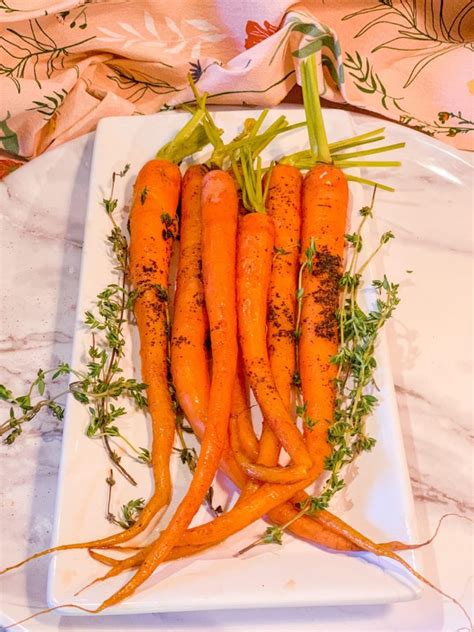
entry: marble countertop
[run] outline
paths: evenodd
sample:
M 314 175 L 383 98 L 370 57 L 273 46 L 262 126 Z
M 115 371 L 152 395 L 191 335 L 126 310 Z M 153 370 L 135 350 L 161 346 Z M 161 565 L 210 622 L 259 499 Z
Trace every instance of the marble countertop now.
M 392 142 L 407 141 L 401 171 L 378 175 L 398 189 L 396 195 L 380 194 L 377 205 L 378 230 L 393 230 L 397 237 L 383 255 L 383 265 L 391 279 L 399 279 L 402 302 L 387 330 L 399 410 L 421 538 L 431 535 L 443 513 L 454 512 L 460 517 L 447 517 L 434 543 L 423 550 L 421 557 L 425 575 L 473 612 L 473 566 L 472 523 L 464 518 L 473 518 L 472 397 L 472 199 L 470 158 L 411 130 L 387 122 L 387 138 Z M 71 353 L 89 173 L 94 136 L 89 135 L 43 155 L 0 182 L 0 280 L 2 300 L 0 304 L 0 382 L 19 392 L 38 370 L 70 358 Z M 128 616 L 68 617 L 51 614 L 24 624 L 23 630 L 159 630 L 167 632 L 216 630 L 220 632 L 253 630 L 278 632 L 321 631 L 441 631 L 464 629 L 467 621 L 457 607 L 427 588 L 419 600 L 392 605 L 229 611 Z M 61 440 L 61 426 L 45 416 L 35 421 L 21 439 L 10 447 L 1 444 L 1 568 L 49 545 L 51 532 Z M 45 606 L 48 559 L 43 559 L 0 578 L 0 624 L 7 625 Z M 352 114 L 358 133 L 374 127 L 370 116 Z

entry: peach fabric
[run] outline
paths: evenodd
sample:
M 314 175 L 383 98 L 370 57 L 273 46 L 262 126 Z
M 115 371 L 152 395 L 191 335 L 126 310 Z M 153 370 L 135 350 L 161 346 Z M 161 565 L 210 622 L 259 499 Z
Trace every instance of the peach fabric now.
M 0 0 L 0 148 L 29 158 L 93 129 L 103 116 L 146 114 L 170 108 L 192 99 L 186 78 L 191 72 L 201 91 L 210 93 L 208 103 L 274 105 L 282 101 L 298 79 L 299 60 L 316 51 L 320 60 L 322 93 L 330 100 L 348 103 L 377 112 L 464 149 L 472 148 L 472 95 L 474 91 L 472 61 L 474 5 L 469 0 L 315 0 L 296 4 L 287 0 L 82 0 Z

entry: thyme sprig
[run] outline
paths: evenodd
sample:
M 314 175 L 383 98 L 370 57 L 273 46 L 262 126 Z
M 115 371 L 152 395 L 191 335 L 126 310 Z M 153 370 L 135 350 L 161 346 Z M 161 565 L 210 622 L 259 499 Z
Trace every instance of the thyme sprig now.
M 62 376 L 67 375 L 73 372 L 67 363 L 61 363 L 57 368 L 46 371 L 39 369 L 35 380 L 32 381 L 29 388 L 25 394 L 15 397 L 10 389 L 0 383 L 0 400 L 10 403 L 9 415 L 6 421 L 0 424 L 0 437 L 7 435 L 2 441 L 10 446 L 23 431 L 22 425 L 32 420 L 41 410 L 46 409 L 57 419 L 61 421 L 64 417 L 64 407 L 57 402 L 68 393 L 68 389 L 52 396 L 46 390 L 46 381 L 50 375 L 50 383 L 55 383 Z M 32 401 L 35 396 L 42 397 L 37 402 Z
M 329 474 L 319 494 L 310 496 L 299 505 L 299 510 L 290 521 L 280 526 L 270 525 L 261 538 L 238 553 L 242 554 L 258 544 L 271 543 L 282 544 L 284 531 L 299 518 L 327 508 L 335 494 L 345 487 L 344 469 L 363 452 L 372 450 L 376 440 L 367 434 L 366 420 L 374 411 L 377 405 L 375 374 L 377 366 L 375 350 L 379 333 L 399 303 L 398 285 L 389 281 L 385 274 L 381 280 L 374 280 L 371 285 L 377 295 L 374 307 L 364 310 L 359 301 L 359 294 L 363 287 L 363 273 L 373 259 L 394 236 L 391 230 L 382 234 L 377 246 L 369 256 L 360 264 L 360 257 L 364 243 L 362 233 L 367 220 L 373 217 L 375 190 L 371 205 L 360 209 L 361 220 L 355 232 L 345 235 L 346 241 L 351 251 L 347 268 L 340 280 L 341 293 L 340 306 L 336 314 L 338 322 L 340 342 L 337 354 L 331 360 L 338 369 L 335 382 L 336 396 L 334 417 L 328 431 L 328 440 L 333 449 L 325 464 L 325 468 Z M 301 265 L 297 294 L 298 312 L 300 316 L 304 292 L 301 281 L 303 277 L 302 271 L 311 266 L 317 245 L 312 242 Z M 297 413 L 307 424 L 307 411 L 300 394 L 297 403 Z M 300 387 L 298 372 L 293 382 Z M 299 332 L 299 319 L 297 318 L 295 334 Z
M 108 490 L 107 495 L 106 518 L 108 521 L 124 529 L 127 529 L 134 525 L 138 519 L 141 512 L 145 505 L 145 501 L 143 498 L 133 499 L 122 505 L 119 516 L 118 518 L 111 510 L 112 490 L 116 482 L 113 475 L 113 470 L 110 469 L 109 474 L 106 480 Z
M 140 462 L 149 464 L 151 456 L 146 448 L 136 447 L 122 434 L 117 425 L 118 419 L 126 414 L 126 407 L 117 405 L 117 401 L 122 398 L 131 400 L 136 407 L 142 409 L 146 407 L 147 401 L 144 393 L 146 386 L 135 379 L 124 377 L 121 363 L 124 353 L 125 340 L 123 328 L 137 295 L 136 291 L 129 289 L 127 284 L 128 262 L 128 246 L 126 237 L 116 221 L 114 214 L 118 205 L 118 200 L 114 195 L 116 179 L 125 176 L 129 168 L 127 164 L 122 171 L 113 173 L 110 195 L 101 201 L 112 224 L 112 230 L 107 238 L 115 268 L 119 276 L 118 283 L 111 283 L 98 294 L 95 309 L 85 311 L 84 324 L 91 332 L 91 340 L 84 369 L 77 370 L 62 362 L 54 369 L 46 371 L 40 369 L 25 395 L 16 396 L 4 386 L 0 384 L 0 398 L 10 404 L 9 418 L 0 426 L 0 437 L 7 433 L 4 443 L 12 444 L 22 432 L 23 424 L 32 420 L 42 409 L 48 409 L 54 417 L 60 420 L 64 418 L 64 407 L 58 401 L 69 393 L 87 408 L 89 421 L 86 432 L 88 437 L 101 439 L 112 463 L 129 482 L 136 485 L 135 481 L 121 463 L 121 458 L 111 445 L 111 440 L 122 440 Z M 44 397 L 48 375 L 50 385 L 55 383 L 65 374 L 75 378 L 65 390 L 53 396 L 48 394 Z M 34 401 L 36 395 L 42 399 Z

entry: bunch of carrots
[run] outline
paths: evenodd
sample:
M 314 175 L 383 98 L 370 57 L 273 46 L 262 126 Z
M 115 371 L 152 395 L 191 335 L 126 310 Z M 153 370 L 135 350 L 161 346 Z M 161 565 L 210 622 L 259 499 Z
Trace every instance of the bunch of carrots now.
M 339 348 L 338 308 L 343 267 L 348 204 L 348 180 L 327 143 L 319 105 L 314 58 L 302 64 L 304 98 L 311 147 L 295 156 L 307 167 L 305 176 L 290 158 L 264 169 L 258 154 L 273 138 L 290 127 L 280 118 L 264 132 L 259 133 L 264 116 L 246 127 L 242 135 L 226 146 L 205 105 L 205 99 L 195 92 L 198 108 L 183 130 L 142 168 L 136 180 L 130 217 L 129 280 L 136 292 L 134 311 L 140 336 L 142 379 L 146 384 L 153 439 L 151 455 L 155 490 L 135 524 L 125 531 L 100 540 L 58 546 L 36 555 L 73 548 L 87 548 L 95 559 L 111 567 L 101 581 L 133 567 L 136 571 L 123 587 L 91 612 L 100 612 L 130 597 L 163 562 L 198 553 L 221 542 L 262 517 L 315 544 L 337 551 L 368 551 L 397 561 L 425 583 L 432 585 L 395 552 L 415 546 L 396 542 L 376 544 L 325 509 L 311 513 L 300 511 L 307 498 L 305 490 L 322 475 L 332 448 L 327 433 L 334 418 L 337 368 L 332 361 Z M 178 406 L 200 441 L 200 453 L 189 488 L 166 528 L 149 545 L 130 547 L 130 541 L 144 532 L 170 500 L 172 492 L 169 464 L 174 442 Z M 240 491 L 240 497 L 230 510 L 199 526 L 188 528 L 220 468 Z M 183 147 L 201 146 L 204 134 L 215 147 L 208 165 L 191 165 L 182 177 L 179 164 L 186 152 Z M 169 287 L 170 261 L 179 226 L 179 260 L 171 326 Z M 250 388 L 262 412 L 263 426 L 259 437 L 253 427 L 249 401 Z M 301 430 L 295 422 L 294 389 L 299 389 L 307 422 Z M 134 550 L 131 556 L 119 559 L 100 553 L 100 549 Z M 283 452 L 289 463 L 280 465 Z

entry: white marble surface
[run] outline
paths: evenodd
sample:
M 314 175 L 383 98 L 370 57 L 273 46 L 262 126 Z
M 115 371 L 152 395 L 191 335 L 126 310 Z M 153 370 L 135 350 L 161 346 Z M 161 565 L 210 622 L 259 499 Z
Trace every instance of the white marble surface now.
M 470 185 L 470 158 L 412 131 L 390 123 L 386 126 L 390 142 L 407 141 L 403 169 L 396 174 L 382 176 L 397 188 L 397 194 L 380 194 L 377 205 L 379 231 L 391 229 L 398 235 L 384 255 L 383 264 L 391 279 L 400 279 L 402 302 L 388 330 L 388 336 L 402 426 L 421 536 L 431 535 L 441 515 L 450 511 L 469 518 L 474 517 L 472 439 L 472 306 L 473 290 L 472 241 L 472 193 Z M 46 368 L 70 357 L 93 134 L 36 159 L 0 183 L 0 292 L 0 382 L 20 391 L 40 366 Z M 164 632 L 273 630 L 277 632 L 322 631 L 423 631 L 460 630 L 467 625 L 462 613 L 451 603 L 427 589 L 420 600 L 388 606 L 256 610 L 113 617 L 67 617 L 51 614 L 24 624 L 23 630 L 160 630 Z M 1 446 L 1 567 L 48 546 L 52 522 L 62 427 L 45 416 L 35 422 L 14 446 Z M 426 576 L 473 611 L 473 567 L 472 524 L 461 517 L 448 517 L 434 543 L 425 549 L 422 556 Z M 46 558 L 0 578 L 0 623 L 5 625 L 45 606 L 47 562 Z M 381 124 L 366 116 L 353 115 L 359 132 Z

